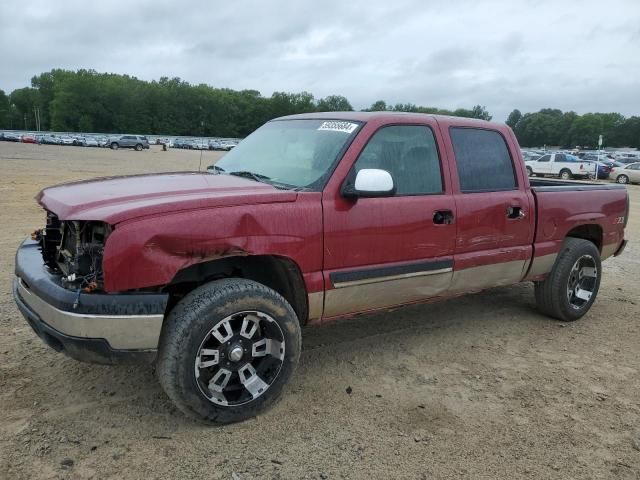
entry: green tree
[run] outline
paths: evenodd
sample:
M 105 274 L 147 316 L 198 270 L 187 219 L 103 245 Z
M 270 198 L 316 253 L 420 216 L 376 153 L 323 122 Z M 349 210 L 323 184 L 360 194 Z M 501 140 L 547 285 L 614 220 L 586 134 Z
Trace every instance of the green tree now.
M 331 95 L 319 100 L 318 100 L 316 108 L 318 112 L 328 111 L 352 111 L 353 109 L 352 105 L 349 102 L 344 96 L 336 95 Z
M 384 111 L 388 110 L 387 103 L 383 100 L 379 100 L 375 102 L 374 102 L 368 110 L 369 111 Z
M 522 114 L 519 109 L 514 109 L 509 115 L 505 123 L 510 127 L 514 130 L 516 126 L 521 119 L 522 118 Z
M 10 121 L 11 111 L 9 98 L 2 89 L 0 92 L 0 128 L 7 129 L 11 128 L 10 125 Z

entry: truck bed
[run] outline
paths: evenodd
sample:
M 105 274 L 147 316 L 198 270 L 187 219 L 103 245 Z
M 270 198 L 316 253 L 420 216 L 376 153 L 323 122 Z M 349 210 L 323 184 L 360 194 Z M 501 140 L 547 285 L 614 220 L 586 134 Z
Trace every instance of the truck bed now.
M 624 189 L 627 188 L 623 185 L 608 183 L 582 182 L 574 181 L 567 181 L 550 179 L 536 178 L 530 178 L 530 183 L 531 189 L 535 192 L 549 192 L 572 191 L 603 190 L 615 190 Z

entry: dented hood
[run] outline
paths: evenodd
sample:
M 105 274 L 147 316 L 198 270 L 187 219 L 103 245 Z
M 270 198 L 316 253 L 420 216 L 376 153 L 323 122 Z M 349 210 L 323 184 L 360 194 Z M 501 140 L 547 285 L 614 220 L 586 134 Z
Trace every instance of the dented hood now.
M 102 178 L 86 181 L 62 184 L 44 189 L 35 198 L 44 208 L 56 214 L 62 220 L 92 220 L 115 224 L 134 218 L 150 215 L 162 214 L 185 210 L 265 203 L 290 202 L 296 199 L 297 194 L 292 191 L 280 190 L 270 185 L 234 176 L 197 173 L 169 173 L 165 174 L 139 175 Z

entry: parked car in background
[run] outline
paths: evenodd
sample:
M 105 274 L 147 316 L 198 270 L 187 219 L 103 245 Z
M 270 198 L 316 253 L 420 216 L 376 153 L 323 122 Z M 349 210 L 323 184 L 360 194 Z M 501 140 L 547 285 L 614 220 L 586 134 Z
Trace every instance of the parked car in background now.
M 640 162 L 640 152 L 617 152 L 615 155 L 615 160 L 625 164 L 635 163 L 636 162 Z
M 38 142 L 35 135 L 28 134 L 24 134 L 23 136 L 22 134 L 21 141 L 22 143 L 26 143 L 37 144 Z
M 201 139 L 196 139 L 198 140 L 194 140 L 192 144 L 192 148 L 198 150 L 207 150 L 209 149 L 209 145 L 208 141 Z
M 221 144 L 221 149 L 225 151 L 229 151 L 237 146 L 238 145 L 234 142 L 230 141 L 222 141 Z
M 187 148 L 187 144 L 188 140 L 183 138 L 176 138 L 173 143 L 173 148 L 175 148 L 182 149 Z
M 83 141 L 84 146 L 91 147 L 98 147 L 100 146 L 97 139 L 94 137 L 84 137 Z
M 145 136 L 129 135 L 122 135 L 124 136 L 114 137 L 110 138 L 109 143 L 110 148 L 114 150 L 121 148 L 131 148 L 137 151 L 141 151 L 144 149 L 149 149 L 150 147 L 148 141 Z
M 15 142 L 20 142 L 21 140 L 21 135 L 17 133 L 13 132 L 4 132 L 3 139 L 4 141 Z
M 42 144 L 51 145 L 57 145 L 60 143 L 59 139 L 55 135 L 47 134 L 42 136 L 41 142 Z
M 583 159 L 579 161 L 585 162 L 592 163 L 597 166 L 597 178 L 600 179 L 608 179 L 610 174 L 611 168 L 611 167 L 602 161 L 599 162 L 597 161 Z
M 209 150 L 211 150 L 218 151 L 223 150 L 222 144 L 217 140 L 213 140 L 209 141 Z
M 596 172 L 596 168 L 595 163 L 581 161 L 579 158 L 572 155 L 561 153 L 554 153 L 544 155 L 538 159 L 525 162 L 527 173 L 531 176 L 555 176 L 567 180 L 575 178 L 595 176 Z
M 610 174 L 610 178 L 616 182 L 621 184 L 636 183 L 640 183 L 640 162 L 629 164 L 620 167 L 615 167 L 611 170 Z
M 69 136 L 61 136 L 60 139 L 60 144 L 63 145 L 73 145 L 75 140 L 75 139 Z
M 534 151 L 530 151 L 526 150 L 521 152 L 525 161 L 536 160 L 536 159 L 541 157 L 542 155 L 543 154 Z

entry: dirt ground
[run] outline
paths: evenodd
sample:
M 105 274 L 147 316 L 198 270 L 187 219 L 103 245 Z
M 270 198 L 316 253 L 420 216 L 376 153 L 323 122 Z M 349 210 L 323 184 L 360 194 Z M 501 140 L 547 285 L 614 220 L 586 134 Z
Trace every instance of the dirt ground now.
M 79 363 L 49 349 L 33 333 L 14 306 L 11 294 L 14 251 L 22 240 L 43 222 L 43 213 L 33 199 L 40 188 L 58 182 L 106 175 L 199 168 L 200 152 L 158 149 L 142 152 L 0 143 L 0 478 L 204 478 L 208 479 L 307 478 L 313 479 L 550 478 L 640 478 L 640 186 L 630 186 L 632 213 L 626 236 L 631 240 L 624 255 L 607 261 L 598 300 L 586 318 L 572 324 L 559 323 L 536 313 L 531 284 L 496 289 L 439 303 L 405 308 L 304 330 L 301 365 L 279 404 L 254 420 L 226 427 L 206 427 L 192 422 L 176 411 L 156 382 L 150 366 L 107 367 Z M 201 164 L 208 165 L 221 154 L 204 151 Z

